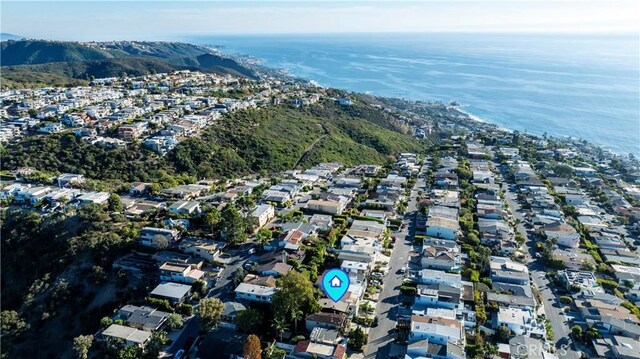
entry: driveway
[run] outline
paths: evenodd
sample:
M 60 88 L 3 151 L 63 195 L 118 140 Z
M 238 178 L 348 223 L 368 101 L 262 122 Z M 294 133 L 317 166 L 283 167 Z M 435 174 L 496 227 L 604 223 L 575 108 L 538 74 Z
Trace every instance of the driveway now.
M 381 293 L 380 293 L 375 315 L 378 319 L 378 326 L 369 329 L 368 343 L 364 350 L 365 358 L 388 358 L 392 343 L 395 337 L 395 329 L 398 306 L 401 305 L 400 293 L 399 289 L 403 279 L 403 275 L 397 272 L 407 264 L 413 241 L 409 231 L 413 231 L 415 216 L 415 212 L 417 209 L 417 190 L 420 186 L 424 187 L 424 179 L 419 179 L 412 191 L 408 204 L 406 217 L 412 218 L 410 224 L 404 230 L 393 232 L 392 235 L 397 237 L 396 243 L 389 262 L 389 269 L 387 274 L 384 279 L 384 285 Z

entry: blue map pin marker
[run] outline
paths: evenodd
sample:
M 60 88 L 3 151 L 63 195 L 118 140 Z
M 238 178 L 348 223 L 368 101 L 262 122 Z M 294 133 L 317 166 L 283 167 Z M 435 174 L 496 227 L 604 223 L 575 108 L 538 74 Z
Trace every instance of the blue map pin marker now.
M 347 293 L 350 283 L 347 273 L 340 269 L 330 269 L 324 273 L 322 280 L 322 287 L 324 291 L 327 295 L 332 301 L 337 302 Z

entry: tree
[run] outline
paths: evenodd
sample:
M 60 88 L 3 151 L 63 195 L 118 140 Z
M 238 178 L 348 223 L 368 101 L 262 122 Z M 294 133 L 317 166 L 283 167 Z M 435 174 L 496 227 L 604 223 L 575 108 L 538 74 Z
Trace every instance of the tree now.
M 207 287 L 207 283 L 203 280 L 198 280 L 194 282 L 193 285 L 194 290 L 201 294 L 205 294 Z
M 509 339 L 511 335 L 511 331 L 506 325 L 502 325 L 497 328 L 496 333 L 497 337 L 499 341 L 504 343 L 508 342 Z
M 1 327 L 3 335 L 10 332 L 19 332 L 27 328 L 27 324 L 20 316 L 18 312 L 11 310 L 5 310 L 0 313 Z
M 348 343 L 353 349 L 358 351 L 362 350 L 362 348 L 367 342 L 367 337 L 362 329 L 358 326 L 356 329 L 350 332 L 348 337 L 349 339 Z
M 252 334 L 247 337 L 244 345 L 243 352 L 243 357 L 246 359 L 262 359 L 261 352 L 262 354 L 261 346 L 259 338 L 256 335 Z
M 221 218 L 220 214 L 216 208 L 214 207 L 208 207 L 205 211 L 204 215 L 203 216 L 204 224 L 210 227 L 211 232 L 215 231 L 214 230 L 214 227 L 220 222 Z
M 119 350 L 117 357 L 117 359 L 137 359 L 141 358 L 142 354 L 142 349 L 139 347 L 134 345 L 130 345 L 132 346 L 125 347 Z
M 313 284 L 307 276 L 296 271 L 291 271 L 279 280 L 279 286 L 280 290 L 275 293 L 273 299 L 273 308 L 275 317 L 284 318 L 292 318 L 295 311 L 301 311 L 303 315 L 316 312 L 320 309 Z
M 168 247 L 169 243 L 166 237 L 162 235 L 158 234 L 153 237 L 151 242 L 153 246 L 159 249 L 164 249 Z
M 283 332 L 287 330 L 288 328 L 286 321 L 283 317 L 274 317 L 272 322 L 272 326 L 276 333 L 280 337 L 280 341 L 282 341 L 282 338 Z
M 159 357 L 160 352 L 165 345 L 169 342 L 169 338 L 167 337 L 167 333 L 163 331 L 158 331 L 153 333 L 150 340 L 146 346 L 144 358 L 147 359 L 155 359 Z
M 200 323 L 205 330 L 210 331 L 216 327 L 219 321 L 221 316 L 224 309 L 223 303 L 217 298 L 205 298 L 201 300 L 196 312 L 196 315 Z
M 574 325 L 571 329 L 572 334 L 576 339 L 580 339 L 582 336 L 582 327 L 578 325 Z
M 149 194 L 154 195 L 155 195 L 159 194 L 162 189 L 162 187 L 157 183 L 151 183 L 147 188 Z
M 101 327 L 105 328 L 113 324 L 113 320 L 110 317 L 106 316 L 100 320 Z
M 77 358 L 80 359 L 87 359 L 88 357 L 89 350 L 92 344 L 94 339 L 93 335 L 81 335 L 73 339 L 73 348 Z
M 248 309 L 241 311 L 237 314 L 236 321 L 236 330 L 247 333 L 256 333 L 261 328 L 263 321 L 263 317 L 262 313 L 258 310 L 253 308 L 248 308 Z
M 246 222 L 238 210 L 233 204 L 227 205 L 222 213 L 223 230 L 225 234 L 228 241 L 233 244 L 243 243 L 247 239 L 246 228 Z
M 112 193 L 109 198 L 108 201 L 108 210 L 112 212 L 121 212 L 123 209 L 122 201 L 120 196 L 116 193 Z
M 256 237 L 257 240 L 263 247 L 272 239 L 273 233 L 270 229 L 262 228 L 257 232 Z
M 264 359 L 284 359 L 287 353 L 284 350 L 280 349 L 275 346 L 275 341 L 272 343 L 263 351 Z
M 602 338 L 602 334 L 595 328 L 591 327 L 586 330 L 585 335 L 589 340 L 597 339 Z
M 167 319 L 167 326 L 172 329 L 177 329 L 182 327 L 184 323 L 181 315 L 175 313 L 171 313 Z
M 294 325 L 294 332 L 297 332 L 297 324 L 300 319 L 303 318 L 304 314 L 304 313 L 302 310 L 298 309 L 292 309 L 291 313 L 290 314 L 291 320 L 293 321 Z

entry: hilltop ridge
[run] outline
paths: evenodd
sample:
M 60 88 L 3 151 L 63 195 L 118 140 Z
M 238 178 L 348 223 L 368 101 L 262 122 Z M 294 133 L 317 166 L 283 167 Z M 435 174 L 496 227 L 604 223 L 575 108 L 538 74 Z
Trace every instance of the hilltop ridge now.
M 253 78 L 257 75 L 249 69 L 232 59 L 223 57 L 212 49 L 187 43 L 173 42 L 122 41 L 100 42 L 77 42 L 38 40 L 7 40 L 0 43 L 0 62 L 2 66 L 3 87 L 21 87 L 34 84 L 49 85 L 79 84 L 93 77 L 111 77 L 124 75 L 139 76 L 147 74 L 180 70 L 195 70 Z

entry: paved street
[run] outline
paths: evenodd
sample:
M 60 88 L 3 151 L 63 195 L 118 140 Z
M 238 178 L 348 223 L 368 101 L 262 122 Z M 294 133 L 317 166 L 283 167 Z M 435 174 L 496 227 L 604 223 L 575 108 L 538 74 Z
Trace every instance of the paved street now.
M 233 285 L 233 278 L 235 273 L 247 260 L 251 256 L 247 253 L 251 244 L 245 244 L 237 248 L 230 249 L 225 252 L 232 256 L 224 260 L 228 263 L 220 274 L 220 278 L 216 285 L 210 289 L 206 296 L 209 297 L 216 297 L 223 301 L 234 298 Z M 172 343 L 167 352 L 172 355 L 180 349 L 189 349 L 184 347 L 186 342 L 191 338 L 196 338 L 200 329 L 200 325 L 195 317 L 185 323 L 185 327 L 179 338 Z
M 382 292 L 380 294 L 375 314 L 379 321 L 378 326 L 370 329 L 368 343 L 364 351 L 366 358 L 388 358 L 391 345 L 394 339 L 394 334 L 396 323 L 396 318 L 398 306 L 401 305 L 399 288 L 403 280 L 403 275 L 398 271 L 407 264 L 409 253 L 412 247 L 412 234 L 414 222 L 413 215 L 417 208 L 417 189 L 424 187 L 424 179 L 419 179 L 413 189 L 408 205 L 406 218 L 408 217 L 412 219 L 409 226 L 403 230 L 391 234 L 397 237 L 396 243 L 390 259 L 388 273 L 384 279 L 385 280 Z
M 539 259 L 535 258 L 536 249 L 534 240 L 528 236 L 524 223 L 524 219 L 521 207 L 517 201 L 517 197 L 516 193 L 508 188 L 505 181 L 506 200 L 515 219 L 520 221 L 516 228 L 526 237 L 524 248 L 529 255 L 529 259 L 528 266 L 533 283 L 538 289 L 542 298 L 542 303 L 546 318 L 550 321 L 554 334 L 554 345 L 557 350 L 556 354 L 562 358 L 573 359 L 579 359 L 580 355 L 575 349 L 569 338 L 570 329 L 567 323 L 565 323 L 566 318 L 562 310 L 563 306 L 560 304 L 559 297 L 549 286 L 549 282 L 545 276 L 547 270 Z

